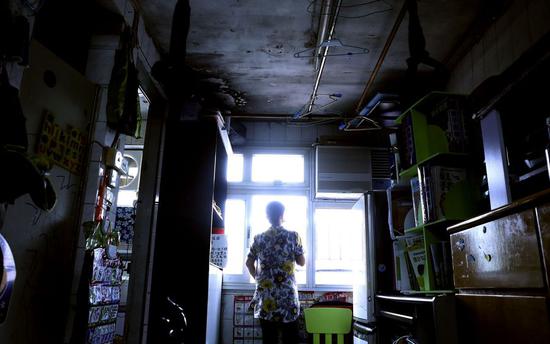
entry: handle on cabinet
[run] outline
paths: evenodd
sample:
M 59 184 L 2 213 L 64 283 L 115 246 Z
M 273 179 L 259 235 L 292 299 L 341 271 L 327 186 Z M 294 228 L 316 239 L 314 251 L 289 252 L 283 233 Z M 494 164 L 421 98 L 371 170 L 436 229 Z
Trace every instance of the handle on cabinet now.
M 380 315 L 390 319 L 411 324 L 413 323 L 415 319 L 413 316 L 405 315 L 401 314 L 382 310 L 381 312 L 380 310 Z

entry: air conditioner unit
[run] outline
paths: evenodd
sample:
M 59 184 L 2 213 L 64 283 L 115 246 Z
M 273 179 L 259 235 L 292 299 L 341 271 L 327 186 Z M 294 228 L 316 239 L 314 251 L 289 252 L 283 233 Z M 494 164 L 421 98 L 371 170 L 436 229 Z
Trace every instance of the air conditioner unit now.
M 367 147 L 319 145 L 315 147 L 315 198 L 333 198 L 355 199 L 359 198 L 362 193 L 375 190 L 384 190 L 390 186 L 390 154 L 389 149 Z

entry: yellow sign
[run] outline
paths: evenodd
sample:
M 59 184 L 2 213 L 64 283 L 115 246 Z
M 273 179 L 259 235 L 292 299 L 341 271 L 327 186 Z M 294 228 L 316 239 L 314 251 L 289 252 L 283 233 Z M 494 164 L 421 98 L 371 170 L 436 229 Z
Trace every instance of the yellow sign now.
M 47 110 L 44 110 L 44 118 L 41 132 L 37 146 L 37 155 L 47 158 L 50 162 L 68 170 L 74 174 L 80 175 L 83 167 L 83 158 L 85 155 L 86 143 L 87 141 L 85 135 L 77 128 L 67 125 L 65 131 L 59 124 L 55 123 L 55 116 Z

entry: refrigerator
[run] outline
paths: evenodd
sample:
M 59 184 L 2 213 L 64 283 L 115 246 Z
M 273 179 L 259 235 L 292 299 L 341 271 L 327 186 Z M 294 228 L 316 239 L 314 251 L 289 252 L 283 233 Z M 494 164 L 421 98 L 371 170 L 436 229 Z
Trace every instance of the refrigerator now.
M 387 290 L 392 287 L 393 269 L 393 256 L 391 250 L 392 246 L 388 226 L 387 196 L 385 191 L 372 191 L 362 195 L 353 207 L 354 213 L 354 224 L 357 228 L 358 238 L 361 249 L 361 258 L 353 268 L 354 273 L 353 292 L 353 322 L 354 344 L 376 344 L 376 336 L 375 297 L 377 290 Z

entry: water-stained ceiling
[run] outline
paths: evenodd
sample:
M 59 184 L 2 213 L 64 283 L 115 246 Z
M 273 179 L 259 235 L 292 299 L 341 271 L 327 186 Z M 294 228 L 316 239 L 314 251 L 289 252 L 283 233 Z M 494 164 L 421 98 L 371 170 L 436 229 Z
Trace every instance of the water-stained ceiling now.
M 319 61 L 311 57 L 300 57 L 312 53 L 311 49 L 318 45 L 318 36 L 325 13 L 322 0 L 190 0 L 191 14 L 189 35 L 187 42 L 187 63 L 194 68 L 211 75 L 211 83 L 219 83 L 233 114 L 268 115 L 292 115 L 305 107 L 312 93 Z M 354 111 L 395 21 L 403 5 L 403 0 L 342 0 L 332 42 L 342 46 L 330 48 L 320 83 L 314 113 L 348 116 Z M 426 49 L 434 59 L 449 64 L 480 9 L 481 0 L 418 0 L 418 14 L 426 41 Z M 406 14 L 399 28 L 367 99 L 376 92 L 399 92 L 407 68 L 406 59 L 410 56 L 408 42 L 408 22 L 410 17 Z M 176 0 L 140 0 L 140 5 L 149 32 L 164 52 L 169 50 L 172 15 Z M 419 67 L 419 73 L 427 73 L 431 68 Z M 334 103 L 318 109 L 329 102 Z

